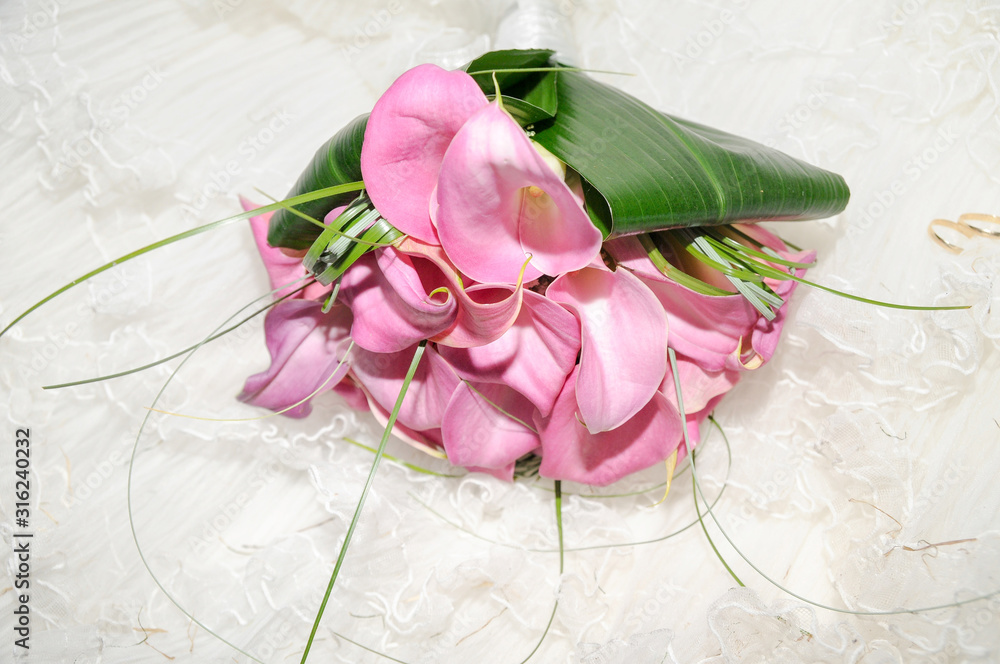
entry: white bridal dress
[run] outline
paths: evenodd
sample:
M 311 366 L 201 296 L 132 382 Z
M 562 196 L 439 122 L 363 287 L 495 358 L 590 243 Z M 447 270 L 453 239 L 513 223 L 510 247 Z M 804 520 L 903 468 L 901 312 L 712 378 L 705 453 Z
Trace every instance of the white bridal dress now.
M 696 662 L 993 662 L 1000 655 L 1000 448 L 1000 238 L 948 236 L 964 250 L 952 254 L 928 237 L 928 223 L 972 212 L 1000 214 L 1000 5 L 994 0 L 712 0 L 567 0 L 545 3 L 433 0 L 336 1 L 306 0 L 9 0 L 0 4 L 0 321 L 5 324 L 54 289 L 129 251 L 239 211 L 238 198 L 283 197 L 321 142 L 374 102 L 401 71 L 425 61 L 452 68 L 495 46 L 552 45 L 580 66 L 631 75 L 597 75 L 667 112 L 745 136 L 844 175 L 853 192 L 846 212 L 825 221 L 769 224 L 788 240 L 820 253 L 811 280 L 877 300 L 926 305 L 970 304 L 966 311 L 924 312 L 877 308 L 804 287 L 795 294 L 779 352 L 771 363 L 748 376 L 715 411 L 729 442 L 707 427 L 695 474 L 714 513 L 697 524 L 690 466 L 678 473 L 665 503 L 660 489 L 620 497 L 663 482 L 663 468 L 653 468 L 604 491 L 567 485 L 563 508 L 565 567 L 560 575 L 553 493 L 546 482 L 503 483 L 486 476 L 438 477 L 383 462 L 308 661 L 518 664 L 534 649 L 559 604 L 533 662 L 627 663 Z M 197 344 L 268 288 L 247 224 L 241 221 L 126 262 L 45 304 L 0 340 L 0 660 L 37 663 L 298 662 L 373 454 L 344 440 L 376 445 L 381 429 L 370 415 L 354 413 L 333 393 L 320 397 L 310 418 L 212 422 L 147 411 L 181 360 L 106 382 L 54 390 L 41 387 L 131 369 Z M 252 418 L 264 414 L 235 400 L 245 377 L 268 366 L 261 322 L 257 319 L 197 351 L 168 384 L 156 408 L 200 418 Z M 17 499 L 17 430 L 30 429 L 29 500 Z M 389 454 L 447 474 L 447 466 L 393 439 Z M 30 649 L 14 645 L 25 605 Z M 740 587 L 713 551 L 712 543 L 744 585 Z

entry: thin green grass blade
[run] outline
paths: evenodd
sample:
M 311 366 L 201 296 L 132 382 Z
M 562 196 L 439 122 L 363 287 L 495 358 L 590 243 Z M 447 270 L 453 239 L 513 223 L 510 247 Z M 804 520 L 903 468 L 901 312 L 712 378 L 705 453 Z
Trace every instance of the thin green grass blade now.
M 391 462 L 422 474 L 446 478 L 457 478 L 464 477 L 464 474 L 450 474 L 434 471 L 402 460 L 392 455 L 387 454 L 383 454 L 383 458 Z M 377 454 L 377 449 L 364 444 L 348 437 L 342 437 L 344 441 L 359 448 L 370 452 L 373 454 Z
M 369 242 L 343 232 L 332 224 L 328 226 L 321 221 L 283 202 L 276 199 L 267 193 L 255 188 L 256 191 L 270 200 L 279 205 L 286 211 L 315 225 L 324 231 L 330 230 L 335 235 L 341 237 L 346 238 L 353 243 L 362 244 L 372 248 L 377 248 L 387 246 L 392 243 Z
M 851 300 L 886 308 L 915 311 L 938 311 L 961 310 L 969 309 L 973 305 L 925 306 L 905 305 L 876 300 L 854 295 L 816 283 L 795 275 L 763 265 L 758 264 L 761 276 L 777 279 L 790 280 Z
M 179 601 L 167 590 L 153 571 L 147 559 L 137 534 L 132 499 L 132 492 L 135 464 L 142 435 L 154 411 L 147 409 L 138 430 L 130 455 L 127 474 L 126 495 L 126 505 L 130 531 L 138 555 L 142 564 L 149 574 L 155 584 L 163 594 L 180 612 L 205 631 L 250 660 L 259 664 L 265 664 L 263 661 L 245 651 L 217 633 L 183 607 Z M 220 324 L 200 343 L 192 349 L 167 378 L 153 399 L 150 408 L 154 408 L 162 397 L 169 385 L 183 367 L 203 345 L 222 330 L 240 312 L 236 312 Z
M 287 199 L 283 201 L 228 217 L 175 235 L 151 244 L 129 253 L 95 269 L 72 281 L 43 298 L 17 317 L 0 332 L 0 338 L 15 325 L 41 306 L 65 292 L 99 274 L 118 265 L 165 246 L 229 224 L 239 220 L 282 209 L 284 204 L 296 205 L 336 194 L 359 190 L 363 188 L 363 183 L 356 182 L 323 189 Z
M 684 445 L 689 452 L 691 460 L 694 503 L 699 523 L 714 553 L 732 577 L 742 588 L 746 586 L 730 567 L 717 548 L 706 528 L 697 500 L 699 488 L 694 470 L 696 452 L 691 448 L 686 427 L 682 427 Z M 668 357 L 672 373 L 681 421 L 686 421 L 686 417 L 680 381 L 679 373 L 676 362 L 676 354 L 672 348 L 668 348 Z
M 664 276 L 678 284 L 703 295 L 722 296 L 731 295 L 731 293 L 702 281 L 673 266 L 666 258 L 661 251 L 655 244 L 652 237 L 648 234 L 641 234 L 637 237 L 653 264 Z
M 791 261 L 780 257 L 772 249 L 770 253 L 753 249 L 730 237 L 727 237 L 720 232 L 716 238 L 715 228 L 705 234 L 713 240 L 713 244 L 718 243 L 722 244 L 741 253 L 750 255 L 756 258 L 762 259 L 772 263 L 791 268 L 808 269 L 815 267 L 818 261 L 813 261 L 809 263 Z
M 337 632 L 332 632 L 336 637 L 348 642 L 355 646 L 380 657 L 389 660 L 398 664 L 411 664 L 403 660 L 398 659 L 389 655 L 374 649 Z
M 765 278 L 772 278 L 778 280 L 790 280 L 851 300 L 886 308 L 914 311 L 944 311 L 969 309 L 972 305 L 927 306 L 906 305 L 886 302 L 854 295 L 810 281 L 791 273 L 764 264 L 747 256 L 746 261 L 753 263 L 752 268 L 756 274 L 749 274 L 747 270 L 740 270 L 729 267 L 711 258 L 703 253 L 692 244 L 688 246 L 688 251 L 699 260 L 709 266 L 718 270 L 727 276 L 741 277 L 752 276 L 754 281 L 759 281 Z M 737 249 L 733 247 L 726 250 L 732 251 Z
M 464 379 L 463 380 L 467 387 L 485 401 L 489 405 L 509 419 L 519 424 L 538 436 L 538 431 L 532 426 L 501 407 L 487 397 L 469 381 Z
M 898 615 L 906 613 L 922 613 L 958 607 L 964 605 L 987 600 L 1000 595 L 1000 589 L 994 591 L 951 603 L 915 608 L 905 608 L 887 611 L 856 611 L 832 606 L 817 602 L 796 593 L 781 584 L 766 573 L 745 554 L 723 527 L 720 520 L 715 514 L 714 504 L 706 508 L 705 512 L 711 517 L 719 531 L 737 553 L 748 565 L 771 585 L 792 597 L 815 607 L 843 614 L 862 616 L 883 616 Z M 692 468 L 693 482 L 696 492 L 700 493 L 703 500 L 707 502 L 698 479 L 696 466 L 692 456 Z M 675 364 L 675 357 L 669 348 L 672 363 Z M 679 389 L 677 380 L 675 377 L 675 389 Z M 727 563 L 722 562 L 730 569 Z
M 368 494 L 374 481 L 376 473 L 404 399 L 426 347 L 426 341 L 422 341 L 418 346 L 402 384 L 399 395 L 391 412 L 364 487 L 356 507 L 355 512 L 348 529 L 329 582 L 317 614 L 303 653 L 300 664 L 305 664 L 330 597 L 342 566 Z
M 59 389 L 110 380 L 146 370 L 158 366 L 187 353 L 192 352 L 201 346 L 220 338 L 237 329 L 257 316 L 285 300 L 292 297 L 306 288 L 310 284 L 308 283 L 258 309 L 234 325 L 208 337 L 203 341 L 156 361 L 131 369 L 117 373 L 59 384 L 43 386 L 43 390 Z M 282 286 L 254 300 L 236 312 L 234 317 L 257 302 L 268 297 L 291 285 L 307 279 L 312 282 L 311 278 L 305 277 L 291 284 Z
M 554 483 L 555 497 L 556 519 L 559 548 L 559 570 L 560 580 L 564 570 L 564 537 L 562 517 L 562 502 L 561 481 L 557 480 Z M 524 664 L 530 660 L 540 648 L 550 630 L 559 605 L 558 598 L 554 603 L 548 622 L 538 642 L 530 653 L 522 660 L 520 664 Z

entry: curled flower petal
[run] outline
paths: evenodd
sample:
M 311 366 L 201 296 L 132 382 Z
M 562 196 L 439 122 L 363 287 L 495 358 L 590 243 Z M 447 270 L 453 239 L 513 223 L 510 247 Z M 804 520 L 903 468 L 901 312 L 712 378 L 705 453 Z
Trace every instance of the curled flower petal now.
M 449 291 L 434 293 L 448 282 L 434 264 L 421 258 L 414 258 L 391 247 L 361 256 L 342 277 L 340 297 L 355 313 L 352 336 L 357 344 L 363 348 L 376 353 L 395 353 L 411 346 L 421 340 L 429 338 L 452 327 L 456 317 L 456 302 Z
M 439 347 L 439 352 L 463 378 L 475 382 L 504 384 L 518 391 L 530 400 L 544 416 L 548 416 L 567 376 L 573 370 L 580 347 L 580 325 L 575 316 L 559 305 L 543 296 L 531 291 L 525 291 L 523 304 L 515 322 L 500 338 L 488 344 L 470 348 Z
M 547 288 L 546 295 L 552 300 L 563 304 L 576 313 L 581 323 L 581 356 L 576 391 L 581 417 L 591 433 L 616 429 L 638 412 L 649 402 L 661 384 L 667 368 L 667 320 L 662 307 L 653 294 L 639 279 L 624 269 L 613 272 L 603 268 L 589 267 L 559 277 Z
M 471 76 L 461 71 L 448 71 L 426 63 L 409 70 L 395 81 L 376 103 L 368 120 L 361 156 L 361 168 L 368 195 L 381 215 L 402 232 L 428 242 L 437 242 L 437 235 L 430 219 L 430 201 L 444 154 L 456 133 L 476 111 L 488 104 L 485 96 Z
M 609 484 L 627 475 L 663 461 L 678 447 L 683 437 L 681 417 L 659 391 L 632 417 L 616 429 L 594 434 L 581 424 L 577 412 L 576 386 L 579 381 L 574 373 L 567 381 L 548 419 L 538 419 L 542 451 L 542 462 L 538 473 L 545 477 L 602 486 Z
M 289 256 L 280 249 L 272 247 L 267 243 L 268 225 L 273 212 L 255 216 L 250 218 L 251 229 L 259 252 L 268 274 L 272 290 L 281 288 L 274 294 L 275 300 L 282 297 L 303 285 L 302 279 L 307 275 L 301 257 Z M 317 299 L 330 291 L 330 287 L 315 283 L 306 287 L 297 297 L 308 299 Z M 245 211 L 253 210 L 258 206 L 240 196 L 240 203 Z M 346 207 L 338 207 L 326 216 L 326 220 L 336 218 Z
M 335 307 L 327 314 L 322 314 L 320 302 L 292 299 L 277 304 L 266 315 L 264 327 L 266 343 L 271 357 L 271 364 L 268 370 L 248 378 L 238 399 L 251 404 L 278 411 L 297 403 L 310 395 L 324 384 L 332 388 L 347 374 L 349 366 L 347 361 L 337 368 L 349 344 L 351 313 L 346 307 Z M 289 417 L 306 417 L 311 411 L 311 403 L 306 401 L 285 412 Z
M 539 446 L 539 438 L 531 426 L 535 409 L 527 399 L 509 387 L 495 384 L 468 384 L 463 382 L 454 392 L 445 412 L 442 424 L 443 443 L 450 462 L 455 465 L 485 469 L 505 470 L 521 457 Z
M 453 370 L 433 349 L 427 347 L 408 389 L 398 416 L 398 422 L 404 426 L 417 431 L 440 428 L 445 409 L 460 380 Z M 375 353 L 356 347 L 352 353 L 351 371 L 379 406 L 389 413 L 393 409 L 416 350 L 415 346 L 396 353 Z
M 440 345 L 465 348 L 484 345 L 501 337 L 515 321 L 521 308 L 523 288 L 520 281 L 513 286 L 498 284 L 478 284 L 466 288 L 459 273 L 440 246 L 430 245 L 411 238 L 405 238 L 397 244 L 399 250 L 412 256 L 421 256 L 433 262 L 440 270 L 450 295 L 457 300 L 457 311 L 453 325 L 430 339 Z
M 438 180 L 436 216 L 441 243 L 456 266 L 464 273 L 481 282 L 516 282 L 527 255 L 532 259 L 523 276 L 529 281 L 543 274 L 556 275 L 586 266 L 599 254 L 602 237 L 561 177 L 547 165 L 520 126 L 495 102 L 475 114 L 455 136 L 442 161 Z

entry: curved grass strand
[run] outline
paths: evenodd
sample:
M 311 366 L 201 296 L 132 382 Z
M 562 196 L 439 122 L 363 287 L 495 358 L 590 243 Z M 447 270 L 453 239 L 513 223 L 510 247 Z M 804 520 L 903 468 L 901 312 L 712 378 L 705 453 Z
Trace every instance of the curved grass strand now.
M 294 208 L 283 201 L 280 201 L 258 188 L 254 188 L 257 192 L 279 205 L 286 211 L 299 217 L 319 227 L 324 231 L 330 231 L 336 235 L 347 239 L 354 243 L 374 248 L 378 248 L 391 246 L 394 242 L 371 242 L 351 235 L 326 224 L 319 220 L 301 211 Z
M 758 261 L 753 261 L 757 278 L 768 277 L 780 280 L 789 280 L 851 300 L 886 308 L 915 311 L 944 311 L 969 309 L 973 305 L 925 306 L 907 305 L 885 302 L 854 295 L 810 281 L 798 276 L 763 264 Z M 728 268 L 706 256 L 699 251 L 689 248 L 690 253 L 705 264 L 718 270 L 727 276 L 733 276 L 737 278 L 742 278 L 746 271 Z
M 0 337 L 7 333 L 11 328 L 34 311 L 56 297 L 91 278 L 127 261 L 168 245 L 229 224 L 236 221 L 281 209 L 286 205 L 295 205 L 341 193 L 363 189 L 363 182 L 355 182 L 314 191 L 276 203 L 235 215 L 179 233 L 126 254 L 87 273 L 56 290 L 37 302 L 17 317 L 0 331 Z
M 352 519 L 350 523 L 329 582 L 315 619 L 301 659 L 300 664 L 306 663 L 313 642 L 347 553 L 353 535 L 360 518 L 363 507 L 374 481 L 376 473 L 404 399 L 428 343 L 424 340 L 418 345 L 408 370 L 405 376 L 397 399 L 389 417 L 374 459 Z
M 959 607 L 968 604 L 986 600 L 1000 595 L 1000 590 L 949 603 L 916 608 L 908 608 L 886 611 L 857 611 L 835 607 L 811 600 L 790 590 L 768 575 L 741 550 L 722 526 L 714 511 L 716 501 L 706 507 L 705 511 L 712 519 L 719 531 L 742 559 L 765 580 L 779 590 L 790 596 L 814 607 L 848 615 L 863 616 L 889 616 L 910 613 L 914 614 Z M 691 466 L 695 490 L 701 495 L 703 500 L 707 501 L 698 478 L 696 466 L 692 453 Z M 739 581 L 728 564 L 723 560 L 728 571 Z
M 383 454 L 383 458 L 391 462 L 422 474 L 446 478 L 457 478 L 464 477 L 464 474 L 450 474 L 434 471 L 405 461 L 392 455 L 387 454 Z M 374 454 L 377 453 L 377 449 L 345 436 L 341 439 L 350 444 Z
M 210 336 L 203 341 L 168 356 L 144 365 L 112 374 L 42 387 L 43 390 L 52 390 L 94 383 L 121 377 L 153 368 L 194 350 L 205 344 L 220 338 L 237 329 L 257 316 L 285 300 L 304 290 L 309 285 L 308 283 L 258 309 L 234 325 Z M 236 312 L 233 317 L 261 300 L 271 296 L 289 286 L 287 285 L 271 291 L 254 300 Z M 305 277 L 289 285 L 294 285 L 300 281 L 311 278 Z
M 337 373 L 343 366 L 355 344 L 352 338 L 347 350 L 327 379 L 311 393 L 296 402 L 281 409 L 263 415 L 245 418 L 214 418 L 191 415 L 153 408 L 146 409 L 158 413 L 181 418 L 200 421 L 224 423 L 240 423 L 264 420 L 287 412 L 307 402 L 324 391 Z
M 155 584 L 168 600 L 185 616 L 208 633 L 247 658 L 259 664 L 265 664 L 264 662 L 234 644 L 211 629 L 183 607 L 180 603 L 163 585 L 152 569 L 140 544 L 136 529 L 135 519 L 132 501 L 132 491 L 135 463 L 142 435 L 153 412 L 148 409 L 144 415 L 131 450 L 128 467 L 126 490 L 127 513 L 131 535 L 141 562 Z M 238 311 L 225 320 L 202 341 L 189 351 L 182 361 L 170 374 L 152 400 L 151 406 L 155 406 L 162 397 L 169 385 L 183 367 L 201 347 L 238 315 Z
M 332 632 L 334 636 L 344 640 L 351 644 L 368 652 L 388 660 L 402 664 L 411 664 L 403 660 L 401 660 L 362 644 L 338 632 Z
M 555 480 L 554 483 L 556 518 L 559 550 L 559 575 L 561 580 L 564 569 L 564 536 L 562 516 L 562 503 L 561 480 Z M 559 600 L 556 599 L 547 624 L 538 642 L 530 653 L 519 664 L 525 664 L 532 658 L 542 645 L 550 630 L 559 605 Z
M 697 501 L 698 491 L 697 480 L 694 472 L 692 472 L 694 505 L 698 521 L 713 551 L 725 568 L 741 588 L 746 586 L 728 564 L 717 548 L 706 527 Z M 682 422 L 686 422 L 686 416 L 681 387 L 679 373 L 676 362 L 676 355 L 674 349 L 668 347 L 668 358 L 673 378 L 675 392 L 678 402 L 678 408 Z M 692 468 L 694 468 L 694 461 L 697 451 L 692 449 L 690 444 L 687 427 L 682 427 L 683 442 L 686 449 L 690 450 Z

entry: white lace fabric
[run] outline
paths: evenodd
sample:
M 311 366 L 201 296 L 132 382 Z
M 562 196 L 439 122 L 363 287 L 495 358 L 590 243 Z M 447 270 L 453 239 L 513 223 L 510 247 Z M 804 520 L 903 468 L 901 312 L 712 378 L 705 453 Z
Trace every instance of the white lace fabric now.
M 696 522 L 691 470 L 680 473 L 663 505 L 660 491 L 611 499 L 568 485 L 563 503 L 566 569 L 560 577 L 554 497 L 546 482 L 503 483 L 481 475 L 437 477 L 382 463 L 309 661 L 389 662 L 357 644 L 406 662 L 520 662 L 535 647 L 559 599 L 551 629 L 533 660 L 540 662 L 988 662 L 1000 659 L 1000 596 L 914 614 L 898 611 L 948 605 L 1000 591 L 1000 445 L 1000 239 L 975 238 L 956 256 L 929 240 L 927 223 L 967 212 L 1000 213 L 1000 7 L 987 0 L 928 0 L 898 3 L 738 0 L 692 3 L 579 0 L 528 3 L 395 0 L 370 4 L 220 0 L 125 2 L 18 0 L 0 5 L 0 210 L 0 320 L 4 323 L 62 284 L 142 245 L 239 212 L 238 193 L 258 202 L 285 194 L 321 142 L 373 102 L 401 71 L 426 60 L 453 67 L 494 46 L 550 45 L 578 66 L 634 74 L 602 77 L 667 112 L 746 136 L 843 175 L 853 190 L 847 211 L 828 221 L 769 224 L 787 240 L 820 252 L 810 279 L 857 295 L 910 304 L 971 304 L 965 311 L 917 312 L 877 308 L 802 287 L 796 293 L 776 359 L 746 377 L 715 412 L 729 440 L 712 431 L 697 458 L 697 477 L 709 501 L 726 487 L 705 527 L 746 588 L 736 587 Z M 246 224 L 239 222 L 130 261 L 45 304 L 0 341 L 2 600 L 4 608 L 15 602 L 14 437 L 17 427 L 31 429 L 31 649 L 25 662 L 251 662 L 204 630 L 167 600 L 164 590 L 200 622 L 265 663 L 298 661 L 373 456 L 342 437 L 376 446 L 381 431 L 373 419 L 324 394 L 310 418 L 218 423 L 151 413 L 138 446 L 130 483 L 135 535 L 161 590 L 140 560 L 130 527 L 126 488 L 132 447 L 148 407 L 179 361 L 112 381 L 45 392 L 41 386 L 126 370 L 196 344 L 268 287 Z M 167 386 L 158 409 L 201 417 L 246 418 L 262 414 L 234 400 L 246 376 L 267 367 L 260 319 L 200 349 Z M 656 467 L 599 493 L 622 494 L 660 483 L 664 469 Z M 456 471 L 393 440 L 390 454 L 445 474 Z M 0 610 L 0 662 L 13 655 L 13 613 Z M 734 544 L 759 570 L 799 598 L 773 586 L 736 552 Z

